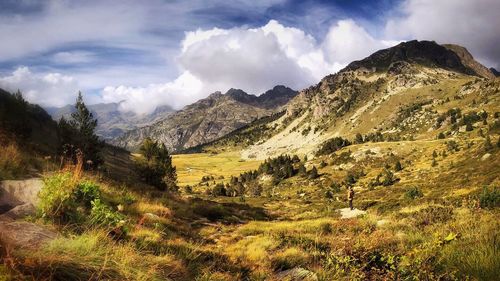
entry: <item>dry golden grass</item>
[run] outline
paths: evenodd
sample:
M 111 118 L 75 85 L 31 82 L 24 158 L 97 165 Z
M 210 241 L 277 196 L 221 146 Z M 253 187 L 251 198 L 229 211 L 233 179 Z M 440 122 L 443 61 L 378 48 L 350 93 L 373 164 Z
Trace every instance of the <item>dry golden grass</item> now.
M 180 186 L 187 185 L 194 185 L 200 182 L 203 176 L 213 176 L 218 181 L 222 181 L 222 176 L 226 182 L 228 181 L 231 175 L 236 176 L 245 171 L 256 169 L 262 161 L 246 160 L 242 160 L 238 152 L 224 152 L 226 153 L 214 154 L 205 153 L 173 155 L 173 164 L 177 167 L 178 183 Z

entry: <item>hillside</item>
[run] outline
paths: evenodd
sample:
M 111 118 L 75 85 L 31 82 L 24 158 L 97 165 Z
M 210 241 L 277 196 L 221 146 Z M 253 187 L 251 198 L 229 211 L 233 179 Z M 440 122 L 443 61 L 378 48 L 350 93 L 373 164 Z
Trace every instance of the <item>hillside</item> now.
M 104 139 L 107 140 L 120 136 L 126 132 L 142 126 L 145 126 L 163 119 L 167 118 L 174 110 L 168 106 L 161 106 L 155 109 L 152 113 L 141 115 L 137 115 L 131 111 L 127 112 L 120 110 L 120 103 L 102 103 L 87 106 L 89 109 L 98 120 L 97 134 Z M 75 110 L 74 105 L 68 105 L 61 108 L 47 108 L 47 110 L 54 120 L 58 121 L 63 115 L 67 120 Z
M 313 156 L 321 144 L 332 137 L 339 136 L 353 140 L 359 134 L 366 136 L 383 135 L 384 139 L 404 140 L 415 139 L 435 139 L 440 132 L 452 137 L 460 134 L 469 119 L 466 115 L 473 115 L 473 127 L 487 129 L 497 122 L 494 115 L 498 110 L 498 80 L 483 78 L 473 69 L 463 64 L 461 58 L 450 50 L 433 42 L 425 41 L 411 41 L 388 49 L 379 51 L 363 60 L 352 63 L 336 74 L 327 76 L 318 84 L 302 91 L 286 105 L 286 114 L 276 120 L 270 120 L 265 124 L 260 124 L 255 134 L 250 137 L 255 144 L 242 151 L 242 157 L 262 159 L 284 153 L 295 153 Z M 484 111 L 491 122 L 488 126 L 483 126 L 476 116 Z M 450 109 L 460 109 L 464 116 L 454 117 L 454 122 L 450 123 Z M 217 150 L 223 149 L 224 145 L 211 145 L 212 149 Z M 443 122 L 441 117 L 448 121 Z
M 217 91 L 208 97 L 190 105 L 162 120 L 150 125 L 130 131 L 111 141 L 115 145 L 132 150 L 137 149 L 142 140 L 148 137 L 158 140 L 174 151 L 178 151 L 212 141 L 250 123 L 254 120 L 275 113 L 291 99 L 295 96 L 296 92 L 283 86 L 277 86 L 259 96 L 250 95 L 241 90 L 233 89 L 224 94 Z

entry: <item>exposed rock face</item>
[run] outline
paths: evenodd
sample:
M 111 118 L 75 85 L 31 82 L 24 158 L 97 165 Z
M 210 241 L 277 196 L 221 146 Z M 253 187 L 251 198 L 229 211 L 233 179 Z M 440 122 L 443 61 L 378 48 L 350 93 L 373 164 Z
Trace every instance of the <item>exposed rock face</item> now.
M 113 140 L 111 143 L 134 151 L 147 136 L 164 143 L 170 151 L 177 151 L 211 141 L 223 136 L 249 123 L 258 118 L 269 115 L 281 109 L 298 92 L 283 86 L 277 86 L 259 96 L 250 95 L 239 89 L 230 89 L 225 95 L 217 91 L 208 97 L 188 106 L 164 119 L 151 125 L 133 130 Z
M 431 41 L 409 41 L 390 48 L 378 51 L 364 59 L 350 64 L 338 73 L 324 77 L 318 84 L 303 90 L 288 103 L 285 115 L 270 126 L 275 131 L 267 132 L 266 137 L 242 151 L 243 158 L 263 159 L 285 153 L 305 154 L 311 157 L 325 140 L 337 136 L 352 139 L 358 134 L 373 136 L 377 133 L 400 139 L 409 139 L 417 135 L 431 132 L 439 114 L 433 109 L 449 100 L 452 94 L 462 97 L 472 94 L 484 97 L 498 94 L 498 79 L 491 79 L 486 68 L 472 58 L 465 48 L 452 45 L 443 46 Z M 470 106 L 464 101 L 463 109 Z M 467 84 L 463 84 L 463 80 L 468 80 Z
M 393 63 L 399 61 L 403 61 L 417 64 L 429 67 L 437 67 L 470 75 L 475 75 L 487 78 L 494 78 L 492 72 L 473 59 L 472 55 L 463 47 L 455 45 L 440 45 L 432 41 L 419 41 L 415 40 L 402 43 L 396 46 L 386 49 L 378 51 L 363 60 L 353 62 L 346 67 L 343 71 L 356 70 L 361 68 L 372 69 L 378 71 L 385 71 Z
M 492 72 L 492 71 L 481 64 L 475 60 L 474 59 L 467 49 L 461 46 L 452 44 L 444 44 L 443 46 L 451 50 L 456 53 L 459 57 L 463 65 L 473 70 L 476 74 L 485 78 L 492 79 L 494 79 L 497 75 Z

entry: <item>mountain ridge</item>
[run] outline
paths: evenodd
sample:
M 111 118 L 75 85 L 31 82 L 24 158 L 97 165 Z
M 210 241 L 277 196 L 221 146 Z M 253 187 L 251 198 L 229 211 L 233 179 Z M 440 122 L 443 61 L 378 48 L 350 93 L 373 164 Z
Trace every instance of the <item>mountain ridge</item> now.
M 145 137 L 150 137 L 163 143 L 171 150 L 178 151 L 212 141 L 248 124 L 256 119 L 268 116 L 280 110 L 297 92 L 284 86 L 277 86 L 259 96 L 251 95 L 239 89 L 230 89 L 224 95 L 219 91 L 212 93 L 207 97 L 187 106 L 164 119 L 153 124 L 132 130 L 112 140 L 112 143 L 118 146 L 133 150 L 137 148 Z

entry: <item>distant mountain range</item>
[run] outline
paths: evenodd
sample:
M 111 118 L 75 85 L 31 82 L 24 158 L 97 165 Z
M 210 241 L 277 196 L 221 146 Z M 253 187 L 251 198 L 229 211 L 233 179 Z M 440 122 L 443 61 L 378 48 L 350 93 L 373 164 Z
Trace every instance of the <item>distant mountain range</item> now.
M 280 111 L 289 100 L 296 96 L 297 92 L 284 86 L 277 86 L 258 96 L 248 94 L 238 89 L 231 89 L 224 94 L 217 91 L 206 98 L 185 107 L 181 110 L 171 114 L 157 122 L 131 130 L 120 136 L 111 140 L 112 144 L 134 151 L 147 136 L 163 143 L 172 151 L 178 151 L 212 141 L 250 123 L 254 120 Z
M 100 104 L 88 105 L 89 109 L 98 120 L 97 134 L 105 140 L 109 140 L 119 136 L 130 130 L 151 124 L 161 119 L 166 118 L 175 110 L 168 106 L 161 106 L 151 113 L 144 115 L 137 115 L 131 111 L 127 112 L 120 110 L 120 103 L 102 103 Z M 75 110 L 74 105 L 68 105 L 60 108 L 50 107 L 46 108 L 47 112 L 51 115 L 54 120 L 58 121 L 63 116 L 68 119 Z

